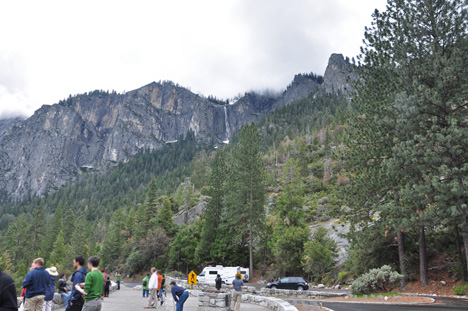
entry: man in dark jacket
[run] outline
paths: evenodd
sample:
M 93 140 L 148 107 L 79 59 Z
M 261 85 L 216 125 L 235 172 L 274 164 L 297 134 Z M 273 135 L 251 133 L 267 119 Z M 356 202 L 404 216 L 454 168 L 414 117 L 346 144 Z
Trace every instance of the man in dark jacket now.
M 0 267 L 0 311 L 18 311 L 16 290 L 14 280 L 7 274 L 3 272 Z
M 22 284 L 26 289 L 24 309 L 26 311 L 32 311 L 41 310 L 43 305 L 46 292 L 50 279 L 50 274 L 43 268 L 44 260 L 41 258 L 36 258 L 33 262 L 31 266 L 31 270 L 26 276 Z
M 188 290 L 187 292 L 185 288 L 178 286 L 177 286 L 175 281 L 172 281 L 170 284 L 173 297 L 173 298 L 176 303 L 176 311 L 183 311 L 183 307 L 185 302 L 189 296 Z
M 75 271 L 71 278 L 73 284 L 70 298 L 69 299 L 69 306 L 67 307 L 67 311 L 81 311 L 84 303 L 84 298 L 83 300 L 82 295 L 75 287 L 75 286 L 85 282 L 85 278 L 87 273 L 86 267 L 83 267 L 85 260 L 83 256 L 78 256 L 73 259 L 73 264 L 75 268 Z
M 219 291 L 221 289 L 222 285 L 222 280 L 220 274 L 217 274 L 217 278 L 215 280 L 215 285 L 217 290 Z

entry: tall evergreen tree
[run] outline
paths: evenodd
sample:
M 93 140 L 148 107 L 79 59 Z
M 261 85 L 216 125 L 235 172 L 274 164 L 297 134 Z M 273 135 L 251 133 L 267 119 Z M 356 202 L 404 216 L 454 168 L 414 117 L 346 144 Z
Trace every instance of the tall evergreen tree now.
M 457 218 L 468 224 L 466 197 L 466 161 L 468 134 L 466 121 L 468 48 L 467 41 L 467 2 L 462 0 L 446 1 L 389 0 L 386 12 L 375 11 L 373 26 L 365 31 L 366 44 L 360 57 L 361 79 L 357 86 L 357 100 L 360 116 L 353 122 L 353 159 L 360 159 L 367 179 L 367 184 L 361 183 L 367 191 L 374 187 L 384 197 L 393 192 L 395 205 L 401 211 L 399 223 L 419 230 L 421 285 L 427 284 L 424 226 L 438 215 Z M 400 111 L 412 112 L 409 119 L 400 127 L 402 119 L 409 116 Z M 406 98 L 403 106 L 397 104 L 399 95 Z M 468 247 L 468 227 L 465 242 Z M 381 183 L 383 177 L 390 183 Z M 390 185 L 391 190 L 382 184 Z M 402 232 L 402 228 L 397 228 L 398 232 Z
M 221 215 L 224 204 L 224 197 L 226 178 L 226 165 L 224 152 L 222 150 L 218 150 L 215 156 L 211 172 L 208 195 L 211 197 L 208 202 L 203 215 L 204 219 L 200 240 L 200 242 L 197 247 L 196 256 L 200 262 L 204 261 L 205 262 L 212 261 L 214 256 L 212 253 L 212 246 L 216 238 L 216 234 L 221 220 Z
M 52 218 L 49 222 L 46 228 L 45 238 L 44 238 L 41 249 L 43 253 L 43 257 L 47 260 L 52 252 L 54 243 L 62 227 L 63 215 L 63 210 L 61 204 L 59 204 L 56 209 Z
M 254 123 L 244 125 L 240 133 L 240 138 L 234 148 L 233 155 L 231 159 L 230 175 L 228 177 L 228 184 L 226 198 L 226 208 L 229 219 L 229 226 L 231 235 L 237 243 L 247 243 L 249 254 L 250 279 L 254 276 L 253 272 L 254 264 L 253 251 L 255 240 L 264 224 L 265 214 L 264 206 L 266 193 L 264 179 L 265 174 L 259 146 L 260 136 Z
M 173 216 L 170 199 L 168 197 L 164 196 L 164 197 L 161 208 L 159 210 L 157 216 L 157 222 L 156 220 L 157 225 L 164 229 L 165 232 L 167 236 L 172 237 L 173 235 L 174 227 Z
M 145 219 L 144 224 L 148 231 L 148 228 L 149 230 L 152 223 L 152 221 L 151 220 L 155 218 L 157 214 L 158 210 L 158 189 L 156 181 L 157 180 L 153 177 L 149 185 L 145 204 L 146 208 L 145 213 Z

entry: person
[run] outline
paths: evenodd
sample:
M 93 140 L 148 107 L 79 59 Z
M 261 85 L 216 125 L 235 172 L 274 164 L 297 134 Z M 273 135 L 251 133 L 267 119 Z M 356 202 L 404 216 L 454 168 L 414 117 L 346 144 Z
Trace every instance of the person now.
M 72 283 L 73 281 L 73 286 L 71 292 L 69 300 L 69 304 L 66 311 L 81 311 L 84 303 L 84 300 L 80 292 L 75 288 L 77 284 L 81 284 L 81 283 L 85 282 L 85 278 L 87 274 L 87 270 L 84 266 L 85 259 L 81 256 L 78 256 L 73 259 L 73 264 L 75 271 L 71 278 Z
M 17 298 L 16 289 L 15 284 L 13 278 L 4 272 L 0 269 L 0 310 L 5 311 L 18 311 Z
M 50 281 L 50 276 L 48 272 L 43 268 L 44 260 L 41 258 L 35 258 L 31 266 L 31 270 L 26 276 L 22 284 L 24 289 L 26 287 L 24 310 L 27 311 L 41 311 L 45 296 L 48 285 Z
M 117 282 L 116 280 L 117 286 L 117 290 L 120 290 L 120 287 L 121 275 L 118 271 L 117 273 L 116 276 Z
M 111 280 L 110 282 L 110 277 L 107 277 L 107 279 L 105 283 L 104 292 L 104 297 L 109 297 L 110 290 Z
M 149 278 L 150 274 L 147 274 L 147 275 L 142 281 L 143 297 L 148 297 L 149 295 Z
M 43 305 L 42 306 L 42 311 L 51 311 L 52 309 L 52 301 L 54 297 L 55 288 L 56 278 L 58 275 L 57 268 L 53 266 L 45 270 L 49 273 L 50 277 L 49 283 L 47 287 Z
M 58 292 L 63 298 L 64 296 L 64 306 L 67 307 L 69 303 L 70 294 L 67 283 L 66 274 L 62 273 L 60 276 L 58 283 Z
M 235 311 L 239 311 L 240 310 L 240 306 L 242 299 L 242 289 L 246 287 L 244 287 L 244 283 L 241 279 L 241 275 L 242 274 L 238 273 L 233 281 L 231 286 L 234 290 L 233 292 L 233 296 L 231 310 Z
M 99 266 L 100 258 L 96 256 L 92 256 L 88 258 L 87 266 L 90 271 L 86 276 L 84 284 L 77 284 L 75 287 L 80 293 L 84 295 L 84 300 L 85 300 L 82 311 L 100 311 L 102 306 L 102 299 L 104 284 L 104 278 L 103 274 L 99 270 Z
M 189 292 L 185 290 L 185 288 L 178 286 L 177 286 L 175 281 L 170 282 L 172 296 L 176 303 L 176 311 L 183 311 L 183 306 L 189 295 Z
M 161 284 L 161 299 L 165 299 L 163 297 L 163 293 L 165 298 L 165 284 L 166 278 L 165 280 L 165 276 L 164 274 L 162 275 L 163 277 Z
M 104 282 L 103 286 L 102 295 L 101 299 L 103 299 L 105 295 L 104 296 L 105 291 L 105 287 L 107 278 L 107 275 L 104 268 L 101 268 L 100 271 L 103 274 L 104 278 Z
M 222 280 L 220 274 L 217 274 L 217 276 L 215 280 L 215 286 L 218 291 L 221 289 L 222 285 Z
M 151 270 L 151 276 L 148 285 L 150 294 L 149 293 L 148 303 L 146 307 L 144 308 L 151 308 L 152 306 L 151 307 L 153 296 L 156 300 L 157 295 L 158 283 L 158 278 L 156 272 L 156 268 L 152 267 Z
M 163 275 L 161 270 L 160 269 L 157 273 L 158 279 L 158 296 L 160 301 L 160 305 L 162 305 L 164 303 L 163 298 L 163 292 L 162 287 Z

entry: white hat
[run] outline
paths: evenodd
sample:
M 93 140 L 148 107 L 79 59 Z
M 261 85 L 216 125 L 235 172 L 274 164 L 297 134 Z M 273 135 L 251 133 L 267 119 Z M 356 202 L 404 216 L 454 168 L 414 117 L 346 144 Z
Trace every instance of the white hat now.
M 57 268 L 54 266 L 52 266 L 52 267 L 45 270 L 52 276 L 58 276 Z

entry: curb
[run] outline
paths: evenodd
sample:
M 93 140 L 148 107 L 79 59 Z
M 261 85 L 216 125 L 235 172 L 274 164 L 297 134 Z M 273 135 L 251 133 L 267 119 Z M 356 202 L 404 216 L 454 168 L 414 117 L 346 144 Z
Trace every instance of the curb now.
M 316 301 L 332 303 L 339 303 L 358 304 L 368 304 L 387 305 L 416 305 L 414 306 L 421 305 L 429 305 L 435 303 L 435 299 L 428 297 L 427 298 L 431 299 L 431 302 L 427 303 L 402 303 L 382 302 L 366 302 L 346 301 L 340 301 L 320 300 L 316 300 Z
M 435 294 L 428 294 L 410 293 L 400 293 L 401 295 L 406 296 L 411 296 L 424 297 L 431 298 L 433 297 L 437 299 L 438 298 L 445 298 L 462 299 L 468 299 L 468 296 L 466 295 L 445 295 L 439 296 Z

